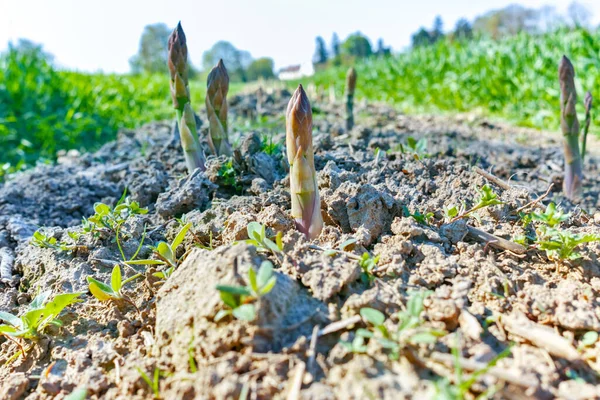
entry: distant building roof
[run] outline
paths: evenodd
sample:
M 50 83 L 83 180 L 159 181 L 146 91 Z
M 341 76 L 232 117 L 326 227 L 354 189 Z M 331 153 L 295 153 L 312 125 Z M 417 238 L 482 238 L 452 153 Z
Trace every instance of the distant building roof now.
M 279 72 L 289 73 L 294 72 L 299 72 L 301 68 L 301 65 L 299 64 L 297 65 L 293 65 L 282 68 L 281 68 Z

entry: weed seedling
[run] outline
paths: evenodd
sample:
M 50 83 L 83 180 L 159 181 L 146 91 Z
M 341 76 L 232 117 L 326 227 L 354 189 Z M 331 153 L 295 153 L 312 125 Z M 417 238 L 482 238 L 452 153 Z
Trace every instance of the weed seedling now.
M 546 209 L 543 213 L 535 212 L 531 213 L 531 219 L 537 221 L 544 223 L 552 228 L 569 219 L 570 217 L 570 213 L 563 213 L 559 210 L 557 210 L 555 203 L 550 203 L 546 208 Z
M 236 319 L 247 321 L 253 321 L 256 317 L 256 310 L 254 302 L 271 291 L 276 283 L 276 277 L 273 273 L 273 265 L 268 261 L 263 261 L 257 273 L 251 266 L 248 272 L 248 286 L 239 286 L 219 285 L 216 287 L 224 304 L 228 307 L 228 309 L 220 310 L 215 317 L 213 321 L 217 322 L 229 315 L 233 315 Z
M 369 253 L 365 252 L 359 261 L 359 265 L 362 270 L 361 277 L 362 282 L 368 284 L 372 283 L 375 278 L 373 271 L 377 264 L 379 260 L 380 256 L 376 256 L 372 257 Z
M 503 202 L 497 198 L 497 195 L 489 185 L 485 184 L 485 185 L 478 189 L 479 196 L 476 201 L 476 204 L 471 208 L 452 218 L 451 223 L 457 220 L 465 217 L 477 210 L 490 206 L 496 205 L 503 204 Z
M 45 234 L 39 230 L 34 232 L 31 241 L 31 243 L 36 246 L 42 248 L 48 248 L 53 249 L 59 251 L 71 251 L 76 248 L 76 246 L 67 244 L 63 242 L 58 242 L 56 238 Z M 69 235 L 71 236 L 69 231 Z
M 434 214 L 435 213 L 429 212 L 423 214 L 418 210 L 416 210 L 414 214 L 411 214 L 409 210 L 406 206 L 403 206 L 403 213 L 404 217 L 412 217 L 416 221 L 421 224 L 424 225 L 429 225 L 429 221 L 433 218 Z
M 446 378 L 438 380 L 435 384 L 436 395 L 434 399 L 445 400 L 463 400 L 467 398 L 473 398 L 466 395 L 470 392 L 472 386 L 477 382 L 480 377 L 486 373 L 498 363 L 501 359 L 505 358 L 511 354 L 511 347 L 508 347 L 488 362 L 485 367 L 472 373 L 467 380 L 465 379 L 462 367 L 460 363 L 460 356 L 458 347 L 452 347 L 452 354 L 454 359 L 455 377 L 455 382 L 451 383 L 449 379 Z M 495 386 L 491 386 L 490 388 L 475 398 L 478 399 L 487 399 L 492 398 L 494 393 L 499 389 Z
M 232 188 L 236 192 L 241 192 L 241 187 L 238 181 L 238 173 L 235 169 L 233 165 L 233 160 L 229 158 L 229 160 L 221 165 L 218 171 L 217 176 L 217 180 L 219 184 L 223 186 Z
M 360 328 L 355 331 L 355 336 L 352 342 L 347 342 L 341 341 L 340 344 L 352 353 L 365 353 L 367 349 L 365 342 L 365 339 L 370 339 L 375 336 L 374 332 L 364 328 Z M 371 323 L 372 327 L 382 333 L 385 338 L 390 337 L 384 325 L 385 319 L 385 315 L 376 309 L 368 308 L 361 308 L 360 314 L 364 321 Z
M 19 317 L 13 315 L 9 313 L 0 311 L 0 320 L 4 320 L 7 324 L 0 325 L 0 334 L 14 341 L 14 338 L 33 339 L 37 339 L 44 331 L 48 325 L 62 326 L 62 322 L 57 318 L 64 308 L 80 301 L 78 298 L 82 293 L 68 293 L 56 295 L 51 301 L 47 301 L 53 292 L 49 290 L 38 294 L 30 304 L 26 313 Z M 21 347 L 21 351 L 24 356 L 24 350 L 17 341 L 17 343 Z
M 247 231 L 249 239 L 244 242 L 254 245 L 258 251 L 271 252 L 275 255 L 279 255 L 283 252 L 282 233 L 278 232 L 275 238 L 275 241 L 266 237 L 266 230 L 265 226 L 257 222 L 250 222 L 247 227 Z
M 278 154 L 282 153 L 282 147 L 280 143 L 277 143 L 273 141 L 273 135 L 262 135 L 261 138 L 261 145 L 260 150 L 265 153 L 272 156 Z
M 167 267 L 164 271 L 160 271 L 153 274 L 155 276 L 163 280 L 167 280 L 173 272 L 176 267 L 183 261 L 185 254 L 179 258 L 176 257 L 178 247 L 181 245 L 187 233 L 193 225 L 190 221 L 183 226 L 170 244 L 166 242 L 159 242 L 153 249 L 154 254 L 159 258 L 157 259 L 132 260 L 125 262 L 129 265 L 163 265 Z
M 400 152 L 407 154 L 411 154 L 414 158 L 416 160 L 429 157 L 429 155 L 427 152 L 427 138 L 422 138 L 417 141 L 414 137 L 410 136 L 406 140 L 406 144 L 400 144 Z
M 443 336 L 446 332 L 430 329 L 422 326 L 424 321 L 422 320 L 420 315 L 424 308 L 423 304 L 424 300 L 431 292 L 425 291 L 423 292 L 414 292 L 410 294 L 405 311 L 398 312 L 398 316 L 400 323 L 395 331 L 391 331 L 386 328 L 384 324 L 385 318 L 383 314 L 376 310 L 368 308 L 361 309 L 361 316 L 373 327 L 369 330 L 364 330 L 356 333 L 365 338 L 375 338 L 383 348 L 389 351 L 389 356 L 393 361 L 398 359 L 403 348 L 408 345 L 412 345 L 422 343 L 428 344 L 435 343 L 438 337 Z M 358 340 L 356 344 L 361 344 Z
M 538 238 L 535 242 L 540 249 L 545 251 L 549 259 L 562 261 L 565 260 L 575 260 L 581 258 L 581 254 L 575 251 L 579 245 L 596 241 L 600 241 L 600 235 L 592 234 L 576 234 L 568 231 L 544 226 L 538 227 Z
M 159 368 L 154 368 L 153 379 L 152 379 L 143 371 L 139 367 L 135 367 L 144 381 L 149 387 L 152 391 L 155 400 L 161 400 L 160 391 L 160 380 L 161 372 Z
M 137 306 L 126 296 L 121 292 L 124 285 L 142 276 L 142 274 L 136 274 L 129 278 L 122 280 L 121 270 L 119 265 L 115 265 L 112 271 L 110 285 L 101 282 L 90 276 L 87 277 L 90 292 L 99 300 L 103 302 L 106 301 L 124 301 L 130 303 L 137 309 Z
M 84 232 L 98 236 L 99 232 L 106 231 L 117 233 L 122 224 L 127 221 L 130 216 L 148 214 L 148 209 L 140 207 L 138 202 L 126 198 L 126 189 L 115 207 L 111 209 L 111 207 L 103 203 L 95 203 L 94 208 L 95 214 L 86 219 L 85 217 L 82 223 Z

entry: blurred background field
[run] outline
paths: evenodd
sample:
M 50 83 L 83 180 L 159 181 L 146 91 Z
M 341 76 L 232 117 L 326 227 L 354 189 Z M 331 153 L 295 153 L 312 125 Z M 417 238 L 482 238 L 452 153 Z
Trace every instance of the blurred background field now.
M 540 129 L 557 130 L 559 121 L 557 65 L 561 56 L 566 53 L 575 65 L 579 95 L 590 89 L 595 98 L 600 98 L 600 29 L 591 23 L 591 11 L 581 3 L 572 3 L 566 14 L 561 14 L 547 7 L 536 9 L 513 5 L 486 13 L 471 21 L 462 18 L 451 29 L 444 29 L 442 17 L 436 18 L 431 28 L 421 28 L 412 35 L 410 46 L 399 51 L 387 47 L 382 38 L 373 44 L 369 38 L 358 32 L 340 40 L 335 33 L 329 43 L 318 36 L 309 72 L 303 72 L 304 67 L 274 69 L 273 59 L 263 57 L 255 59 L 229 42 L 220 41 L 204 53 L 199 67 L 192 71 L 191 92 L 195 109 L 204 107 L 206 72 L 220 58 L 224 59 L 232 80 L 230 95 L 261 86 L 293 87 L 299 83 L 313 84 L 317 91 L 329 94 L 332 89 L 339 100 L 343 94 L 346 70 L 353 65 L 358 73 L 357 99 L 392 104 L 407 113 L 453 113 L 470 112 Z M 150 121 L 169 119 L 173 117 L 166 66 L 166 40 L 171 28 L 164 24 L 150 24 L 143 30 L 138 53 L 130 59 L 131 72 L 125 74 L 72 72 L 58 66 L 42 46 L 25 39 L 13 41 L 0 56 L 0 176 L 40 162 L 53 162 L 58 151 L 64 149 L 93 150 L 115 137 L 120 128 L 134 128 Z M 591 131 L 599 133 L 600 113 L 595 113 Z

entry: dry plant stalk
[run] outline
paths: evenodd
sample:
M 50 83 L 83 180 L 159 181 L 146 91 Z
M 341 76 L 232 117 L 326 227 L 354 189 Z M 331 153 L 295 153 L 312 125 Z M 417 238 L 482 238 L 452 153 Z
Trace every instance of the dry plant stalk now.
M 563 186 L 563 191 L 565 196 L 572 200 L 580 197 L 582 190 L 583 171 L 581 155 L 579 149 L 579 136 L 580 128 L 576 112 L 577 95 L 574 80 L 575 72 L 572 64 L 566 56 L 563 56 L 560 62 L 559 71 L 561 110 L 561 127 L 564 139 L 563 143 L 565 159 L 565 172 Z
M 314 156 L 312 140 L 312 112 L 310 103 L 303 88 L 299 84 L 288 105 L 286 115 L 286 139 L 287 155 L 290 166 L 290 187 L 292 207 L 291 213 L 296 222 L 297 229 L 303 233 L 309 239 L 313 239 L 319 236 L 323 226 L 318 188 L 316 171 L 314 165 Z
M 197 133 L 196 123 L 194 113 L 191 107 L 188 76 L 187 54 L 188 53 L 185 35 L 180 23 L 179 23 L 168 39 L 168 66 L 170 74 L 170 91 L 177 118 L 181 139 L 181 144 L 183 149 L 187 167 L 190 174 L 197 168 L 205 171 L 205 158 Z
M 352 129 L 354 125 L 353 106 L 353 100 L 355 91 L 357 76 L 355 69 L 352 67 L 347 71 L 346 80 L 346 128 L 348 131 Z
M 209 122 L 210 138 L 209 143 L 215 155 L 224 155 L 229 156 L 233 153 L 228 140 L 227 111 L 228 113 L 227 96 L 229 88 L 229 77 L 223 61 L 221 59 L 218 63 L 210 72 L 207 79 L 207 92 L 205 100 Z

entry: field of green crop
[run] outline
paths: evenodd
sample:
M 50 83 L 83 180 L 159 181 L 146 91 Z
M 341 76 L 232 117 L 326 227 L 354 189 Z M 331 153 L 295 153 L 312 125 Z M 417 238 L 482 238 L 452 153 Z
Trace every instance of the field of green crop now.
M 580 96 L 579 111 L 583 114 L 583 96 L 586 90 L 590 90 L 596 99 L 600 99 L 600 30 L 592 32 L 580 29 L 571 31 L 565 30 L 534 36 L 523 34 L 498 41 L 479 39 L 467 42 L 453 42 L 443 41 L 429 47 L 421 47 L 395 57 L 369 59 L 357 63 L 355 67 L 358 73 L 357 98 L 393 103 L 407 112 L 447 112 L 451 113 L 478 110 L 484 114 L 507 119 L 520 125 L 555 130 L 559 125 L 559 85 L 557 76 L 558 62 L 563 54 L 567 55 L 575 66 L 578 92 Z M 332 84 L 338 97 L 343 94 L 347 66 L 318 72 L 312 79 L 316 86 L 327 90 Z M 594 123 L 589 131 L 600 133 L 600 113 L 596 112 Z
M 21 52 L 10 50 L 0 56 L 0 142 L 2 150 L 0 154 L 0 180 L 4 174 L 38 162 L 52 161 L 60 149 L 92 150 L 115 138 L 119 128 L 132 128 L 151 121 L 174 117 L 169 91 L 169 76 L 141 76 L 90 74 L 60 71 L 52 67 L 41 53 L 35 51 Z M 194 107 L 204 106 L 205 76 L 199 76 L 197 80 L 190 82 Z M 230 92 L 236 92 L 237 86 L 233 85 Z
M 575 66 L 579 93 L 582 99 L 584 90 L 591 90 L 595 99 L 600 99 L 600 31 L 579 30 L 565 30 L 534 36 L 523 34 L 497 41 L 482 38 L 466 42 L 441 41 L 432 46 L 418 48 L 394 57 L 366 59 L 355 64 L 358 73 L 357 98 L 392 103 L 407 112 L 454 112 L 478 111 L 485 115 L 506 119 L 522 125 L 554 130 L 558 128 L 559 112 L 557 65 L 562 54 L 569 56 Z M 139 76 L 88 74 L 58 71 L 39 53 L 10 50 L 0 56 L 0 143 L 3 150 L 0 154 L 0 180 L 4 173 L 41 161 L 53 160 L 60 149 L 92 150 L 115 137 L 119 128 L 132 128 L 153 120 L 172 118 L 167 76 Z M 305 84 L 311 81 L 325 91 L 333 84 L 338 97 L 343 94 L 347 66 L 320 71 L 313 77 L 302 80 Z M 194 107 L 204 107 L 205 76 L 201 75 L 190 84 Z M 596 113 L 591 132 L 600 133 L 600 113 Z M 232 85 L 230 93 L 241 91 L 241 85 Z

